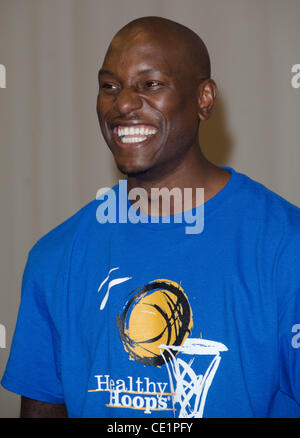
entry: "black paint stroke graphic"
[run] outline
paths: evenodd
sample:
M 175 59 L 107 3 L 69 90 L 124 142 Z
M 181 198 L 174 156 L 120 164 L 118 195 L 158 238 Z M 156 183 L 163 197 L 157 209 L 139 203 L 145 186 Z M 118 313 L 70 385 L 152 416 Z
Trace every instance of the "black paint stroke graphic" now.
M 165 361 L 161 354 L 154 353 L 149 347 L 152 343 L 159 341 L 163 336 L 167 335 L 167 341 L 165 344 L 170 345 L 171 339 L 175 332 L 175 340 L 171 345 L 181 345 L 190 332 L 192 321 L 192 312 L 186 296 L 179 285 L 174 284 L 167 281 L 155 280 L 142 287 L 131 292 L 132 297 L 128 301 L 122 314 L 116 317 L 116 322 L 119 332 L 120 337 L 123 343 L 125 349 L 131 359 L 139 362 L 145 365 L 154 366 L 161 366 L 170 360 L 171 356 L 166 350 L 164 353 Z M 168 314 L 156 304 L 145 303 L 149 306 L 151 312 L 151 307 L 161 314 L 164 320 L 165 324 L 160 333 L 156 337 L 138 342 L 130 338 L 128 328 L 130 316 L 133 309 L 140 300 L 156 291 L 160 291 L 164 296 L 171 314 Z M 137 347 L 146 353 L 151 353 L 150 357 L 146 355 L 138 354 L 136 352 Z

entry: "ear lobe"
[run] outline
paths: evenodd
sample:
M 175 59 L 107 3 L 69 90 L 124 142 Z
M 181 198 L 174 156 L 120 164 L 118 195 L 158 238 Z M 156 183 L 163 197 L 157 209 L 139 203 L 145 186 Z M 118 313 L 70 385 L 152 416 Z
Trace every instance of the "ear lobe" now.
M 211 115 L 215 100 L 217 96 L 217 88 L 216 84 L 213 79 L 209 79 L 204 81 L 199 85 L 198 90 L 198 115 L 200 120 L 204 121 L 208 119 Z

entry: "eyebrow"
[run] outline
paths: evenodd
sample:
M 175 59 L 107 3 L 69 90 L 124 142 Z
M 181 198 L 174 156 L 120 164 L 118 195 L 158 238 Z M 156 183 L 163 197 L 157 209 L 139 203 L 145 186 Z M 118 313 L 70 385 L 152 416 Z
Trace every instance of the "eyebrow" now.
M 154 68 L 149 68 L 147 69 L 141 70 L 141 71 L 137 73 L 140 75 L 150 73 L 156 73 L 158 72 L 163 74 L 168 75 L 167 73 L 158 69 Z M 99 78 L 102 75 L 115 76 L 111 71 L 104 69 L 100 69 L 98 73 Z
M 114 76 L 114 75 L 111 71 L 102 69 L 100 69 L 98 73 L 98 76 L 103 75 L 105 75 Z
M 158 73 L 156 72 L 161 73 L 167 75 L 167 73 L 161 70 L 154 68 L 147 68 L 149 69 L 145 69 L 139 72 L 139 74 L 155 73 Z

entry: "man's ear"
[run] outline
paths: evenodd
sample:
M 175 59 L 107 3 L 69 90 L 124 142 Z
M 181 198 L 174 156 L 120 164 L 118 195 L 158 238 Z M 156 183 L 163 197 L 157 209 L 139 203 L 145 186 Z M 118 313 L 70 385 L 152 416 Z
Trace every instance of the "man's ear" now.
M 207 79 L 199 84 L 198 91 L 198 113 L 200 120 L 204 121 L 210 118 L 213 108 L 214 102 L 217 96 L 217 87 L 215 82 L 211 79 Z

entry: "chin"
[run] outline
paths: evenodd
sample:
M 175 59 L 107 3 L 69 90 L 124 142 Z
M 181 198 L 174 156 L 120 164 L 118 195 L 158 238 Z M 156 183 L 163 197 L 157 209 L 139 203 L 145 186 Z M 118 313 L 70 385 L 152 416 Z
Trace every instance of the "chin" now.
M 153 166 L 153 164 L 147 163 L 133 163 L 135 162 L 127 163 L 123 163 L 119 161 L 116 160 L 116 164 L 119 171 L 124 174 L 130 176 L 135 176 L 144 174 L 151 170 Z

